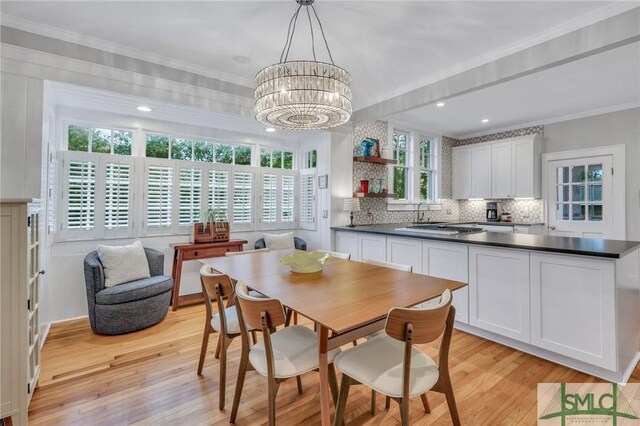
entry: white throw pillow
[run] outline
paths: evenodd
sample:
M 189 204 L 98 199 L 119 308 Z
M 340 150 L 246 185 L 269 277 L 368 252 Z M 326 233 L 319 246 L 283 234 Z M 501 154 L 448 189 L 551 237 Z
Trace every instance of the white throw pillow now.
M 109 287 L 139 279 L 150 277 L 150 272 L 148 263 L 143 246 L 141 241 L 137 240 L 133 244 L 124 246 L 114 246 L 98 245 L 97 250 L 100 260 L 104 268 L 105 282 L 105 287 Z
M 273 250 L 286 249 L 293 249 L 295 248 L 293 232 L 281 234 L 264 234 L 264 238 L 266 247 Z

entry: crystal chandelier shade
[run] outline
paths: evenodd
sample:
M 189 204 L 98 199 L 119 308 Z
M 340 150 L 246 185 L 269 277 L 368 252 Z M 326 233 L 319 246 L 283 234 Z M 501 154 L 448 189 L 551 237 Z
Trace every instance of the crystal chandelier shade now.
M 302 130 L 326 129 L 342 125 L 350 119 L 352 111 L 352 95 L 350 87 L 351 78 L 348 72 L 332 63 L 319 62 L 315 60 L 315 47 L 312 45 L 314 60 L 298 61 L 287 61 L 287 55 L 283 57 L 290 47 L 298 15 L 302 6 L 306 6 L 313 38 L 313 29 L 308 8 L 312 9 L 318 19 L 311 0 L 297 0 L 300 4 L 290 23 L 287 39 L 280 62 L 262 69 L 256 76 L 255 107 L 256 120 L 265 125 L 283 129 Z M 321 24 L 318 18 L 321 32 L 324 37 Z M 325 41 L 330 59 L 331 54 Z M 290 30 L 293 22 L 293 31 Z

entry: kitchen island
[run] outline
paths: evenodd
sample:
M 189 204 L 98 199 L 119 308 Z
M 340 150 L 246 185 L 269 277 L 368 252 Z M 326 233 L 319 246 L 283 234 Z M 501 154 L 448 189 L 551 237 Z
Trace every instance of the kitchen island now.
M 466 287 L 455 291 L 453 304 L 457 307 L 456 328 L 611 381 L 622 383 L 627 381 L 640 356 L 640 242 L 605 240 L 487 232 L 459 235 L 444 235 L 404 230 L 410 224 L 387 224 L 350 227 L 334 227 L 334 250 L 351 254 L 353 260 L 373 259 L 412 265 L 414 272 L 469 283 Z

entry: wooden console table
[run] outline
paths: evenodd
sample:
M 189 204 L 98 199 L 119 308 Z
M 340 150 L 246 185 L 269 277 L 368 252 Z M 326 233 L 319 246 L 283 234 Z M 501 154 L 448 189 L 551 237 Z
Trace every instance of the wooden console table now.
M 227 242 L 205 243 L 196 244 L 190 243 L 181 243 L 171 244 L 170 247 L 174 249 L 174 253 L 172 275 L 174 282 L 172 300 L 172 310 L 176 311 L 180 304 L 184 306 L 197 303 L 203 301 L 201 293 L 193 295 L 185 296 L 181 299 L 179 295 L 182 269 L 182 263 L 185 261 L 209 258 L 225 256 L 225 252 L 236 251 L 243 251 L 243 245 L 249 241 L 243 240 L 231 240 Z

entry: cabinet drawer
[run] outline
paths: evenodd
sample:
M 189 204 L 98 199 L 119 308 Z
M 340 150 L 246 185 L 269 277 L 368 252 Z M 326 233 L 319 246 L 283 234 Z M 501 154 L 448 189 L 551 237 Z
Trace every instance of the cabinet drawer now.
M 224 256 L 226 252 L 235 251 L 240 251 L 238 246 L 232 246 L 228 247 L 222 247 L 208 248 L 189 250 L 184 252 L 183 256 L 183 260 L 187 260 L 207 258 Z

